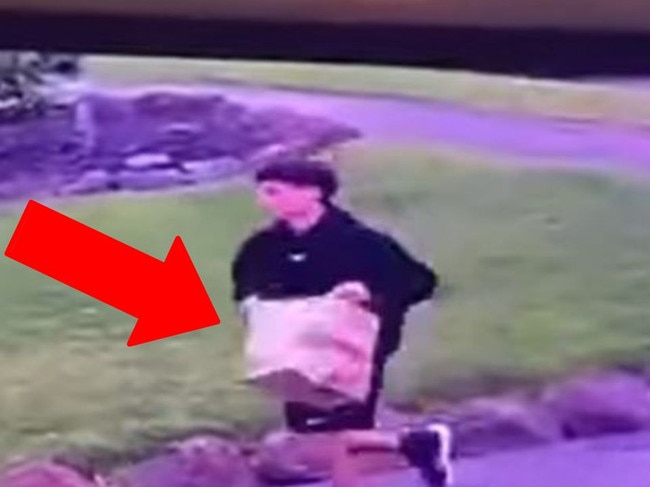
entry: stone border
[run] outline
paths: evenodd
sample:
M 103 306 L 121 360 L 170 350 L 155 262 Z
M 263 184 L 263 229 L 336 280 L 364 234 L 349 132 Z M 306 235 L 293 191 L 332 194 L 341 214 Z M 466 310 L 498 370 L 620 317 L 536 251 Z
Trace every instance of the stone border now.
M 444 410 L 415 413 L 401 413 L 384 407 L 380 415 L 383 425 L 389 429 L 436 420 L 449 424 L 455 433 L 455 457 L 471 457 L 580 439 L 650 430 L 650 367 L 633 370 L 594 370 L 541 388 L 532 392 L 515 392 L 499 396 L 468 399 Z M 293 485 L 328 478 L 328 446 L 332 446 L 332 437 L 322 436 L 303 441 L 281 431 L 271 432 L 258 439 L 243 438 L 225 429 L 207 427 L 168 436 L 139 451 L 123 452 L 107 449 L 63 451 L 42 458 L 11 463 L 6 472 L 22 472 L 31 464 L 36 476 L 42 470 L 56 470 L 62 477 L 78 476 L 77 483 L 52 483 L 50 487 L 149 487 L 154 480 L 176 475 L 181 476 L 200 467 L 220 487 L 226 480 L 229 487 L 253 487 L 261 485 Z M 365 462 L 364 468 L 373 473 L 406 467 L 403 462 L 380 455 Z M 5 487 L 15 487 L 10 483 L 0 483 Z

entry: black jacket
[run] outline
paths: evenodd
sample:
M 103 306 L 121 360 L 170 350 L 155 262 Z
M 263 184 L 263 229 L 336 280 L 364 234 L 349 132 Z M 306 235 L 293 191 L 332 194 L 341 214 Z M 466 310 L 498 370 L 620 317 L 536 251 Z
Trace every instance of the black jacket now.
M 439 280 L 433 270 L 415 259 L 391 237 L 366 226 L 341 209 L 331 206 L 317 224 L 305 234 L 297 235 L 281 222 L 276 223 L 255 233 L 244 242 L 237 253 L 232 266 L 232 277 L 234 284 L 233 299 L 240 301 L 251 295 L 272 299 L 315 296 L 329 292 L 334 286 L 347 281 L 362 281 L 372 294 L 372 306 L 381 318 L 381 328 L 378 349 L 381 354 L 389 355 L 398 348 L 401 338 L 401 329 L 405 314 L 411 306 L 432 297 Z

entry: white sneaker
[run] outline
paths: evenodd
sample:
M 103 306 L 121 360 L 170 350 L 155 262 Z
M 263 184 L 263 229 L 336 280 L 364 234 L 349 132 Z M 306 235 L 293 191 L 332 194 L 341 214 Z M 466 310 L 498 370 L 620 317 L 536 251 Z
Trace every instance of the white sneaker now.
M 406 457 L 410 465 L 417 469 L 421 477 L 428 487 L 448 487 L 452 485 L 452 434 L 450 428 L 442 424 L 432 423 L 422 427 L 407 429 L 400 437 L 400 450 Z

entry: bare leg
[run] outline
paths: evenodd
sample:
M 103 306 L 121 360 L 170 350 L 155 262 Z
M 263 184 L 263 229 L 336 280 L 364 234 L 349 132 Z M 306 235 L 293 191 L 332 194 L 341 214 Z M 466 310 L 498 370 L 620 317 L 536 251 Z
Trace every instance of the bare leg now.
M 341 434 L 337 438 L 332 460 L 332 483 L 333 487 L 360 487 L 360 473 L 357 468 L 355 455 L 350 452 L 346 441 L 345 434 Z
M 332 482 L 334 487 L 362 487 L 362 478 L 364 474 L 364 461 L 370 453 L 387 453 L 396 454 L 399 448 L 399 438 L 396 433 L 374 430 L 356 430 L 342 433 L 338 436 L 332 460 Z
M 373 465 L 371 472 L 377 473 L 377 465 L 388 466 L 393 463 L 393 459 L 404 458 L 410 466 L 417 468 L 425 485 L 429 487 L 448 487 L 452 482 L 452 477 L 450 461 L 451 454 L 450 447 L 451 443 L 450 432 L 445 426 L 432 424 L 424 428 L 400 433 L 375 430 L 349 431 L 341 434 L 336 453 L 333 460 L 333 487 L 362 487 L 360 480 L 365 472 L 362 471 L 363 459 L 370 454 L 380 453 L 387 454 L 386 461 Z
M 360 461 L 363 461 L 363 456 L 351 450 L 351 446 L 355 443 L 354 438 L 347 438 L 359 436 L 357 431 L 352 434 L 345 432 L 337 433 L 327 432 L 328 433 L 293 434 L 279 435 L 269 441 L 272 449 L 266 452 L 263 461 L 273 462 L 274 449 L 278 448 L 284 451 L 284 456 L 296 464 L 290 466 L 289 471 L 295 468 L 297 472 L 306 469 L 304 471 L 327 472 L 334 487 L 362 487 L 362 477 L 364 472 L 360 470 Z M 369 436 L 378 436 L 371 434 L 375 432 L 369 431 Z
M 303 444 L 298 453 L 298 464 L 310 465 L 330 474 L 333 487 L 364 487 L 364 479 L 366 475 L 408 466 L 417 468 L 426 487 L 447 487 L 451 484 L 450 443 L 446 429 L 440 425 L 429 425 L 425 428 L 419 428 L 399 431 L 365 430 L 353 430 L 337 433 L 313 434 L 293 436 L 293 440 Z
M 359 430 L 357 431 L 349 431 L 344 434 L 343 439 L 349 451 L 357 453 L 378 451 L 383 452 L 397 451 L 399 448 L 399 435 L 394 432 L 375 430 Z

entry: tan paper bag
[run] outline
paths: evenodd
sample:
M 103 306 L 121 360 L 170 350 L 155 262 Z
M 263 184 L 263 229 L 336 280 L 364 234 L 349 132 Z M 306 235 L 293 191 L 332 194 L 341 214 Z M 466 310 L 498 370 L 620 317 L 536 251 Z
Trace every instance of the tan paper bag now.
M 350 401 L 361 401 L 369 394 L 374 349 L 379 327 L 378 317 L 370 312 L 343 300 L 325 296 L 300 299 L 278 300 L 254 300 L 246 306 L 245 316 L 248 332 L 245 350 L 246 358 L 246 382 L 286 401 L 296 401 L 328 408 Z

